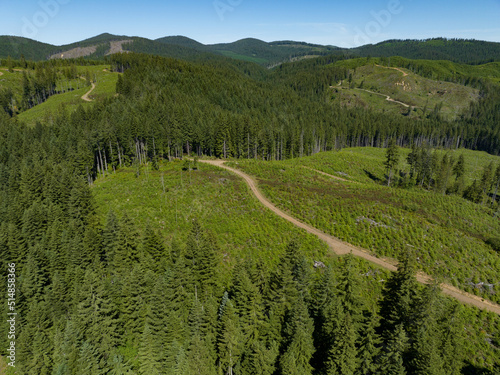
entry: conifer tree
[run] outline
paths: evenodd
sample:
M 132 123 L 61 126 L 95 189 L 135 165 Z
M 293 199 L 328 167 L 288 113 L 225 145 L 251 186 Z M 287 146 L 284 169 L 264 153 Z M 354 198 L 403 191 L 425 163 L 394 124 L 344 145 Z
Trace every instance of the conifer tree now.
M 190 314 L 190 336 L 189 349 L 187 355 L 187 359 L 190 371 L 191 374 L 216 375 L 215 359 L 211 357 L 211 348 L 209 348 L 208 343 L 211 338 L 204 335 L 203 328 L 203 307 L 201 303 L 196 300 Z
M 356 277 L 356 269 L 353 263 L 353 258 L 352 253 L 346 256 L 342 275 L 338 287 L 339 300 L 342 304 L 344 308 L 344 311 L 350 315 L 354 325 L 356 325 L 358 320 L 361 318 L 360 314 L 362 309 L 360 296 L 359 293 L 359 282 Z
M 247 349 L 247 353 L 244 357 L 240 367 L 238 367 L 238 371 L 243 375 L 270 375 L 274 374 L 277 366 L 276 361 L 279 354 L 279 349 L 277 341 L 273 341 L 267 344 L 265 338 L 261 338 L 261 339 L 254 341 L 249 349 Z
M 139 349 L 139 353 L 140 366 L 139 373 L 146 375 L 156 375 L 160 374 L 160 369 L 159 354 L 157 342 L 154 337 L 151 331 L 149 324 L 146 322 L 142 336 L 141 340 L 141 344 Z
M 237 366 L 241 353 L 243 341 L 239 320 L 236 310 L 231 300 L 227 299 L 221 306 L 221 310 L 219 312 L 219 325 L 217 341 L 218 364 L 223 373 L 233 375 L 233 370 L 235 366 Z
M 118 219 L 112 210 L 110 210 L 107 215 L 106 219 L 106 223 L 102 233 L 104 256 L 105 261 L 110 265 L 114 264 L 114 260 L 116 248 L 118 245 L 118 239 L 120 231 Z
M 379 345 L 381 340 L 380 339 L 376 332 L 376 328 L 378 321 L 377 317 L 374 314 L 366 312 L 365 319 L 363 327 L 359 336 L 358 337 L 358 341 L 359 345 L 358 352 L 359 365 L 355 373 L 357 375 L 370 375 L 376 373 L 377 369 L 376 360 L 378 357 L 380 350 Z
M 165 247 L 157 233 L 148 225 L 146 228 L 144 237 L 143 242 L 143 251 L 144 255 L 148 255 L 151 259 L 153 263 L 149 265 L 153 268 L 151 269 L 157 270 L 164 269 L 165 261 L 169 258 L 166 252 Z
M 387 150 L 386 151 L 386 160 L 384 163 L 385 167 L 388 172 L 388 179 L 387 186 L 390 186 L 393 170 L 398 164 L 399 162 L 399 153 L 395 138 L 391 138 L 389 141 Z
M 440 350 L 442 358 L 443 374 L 460 375 L 464 362 L 464 347 L 465 335 L 463 327 L 464 327 L 464 323 L 462 315 L 463 307 L 457 302 L 453 302 L 451 306 L 444 310 L 443 318 L 438 322 L 439 328 L 439 332 L 441 336 Z
M 443 371 L 443 365 L 440 353 L 440 344 L 438 335 L 439 329 L 436 319 L 436 313 L 440 310 L 439 299 L 439 286 L 434 284 L 425 288 L 421 303 L 416 308 L 416 320 L 414 324 L 416 332 L 412 343 L 411 354 L 411 359 L 409 365 L 412 373 L 420 375 L 446 375 Z
M 291 312 L 284 331 L 285 337 L 285 350 L 279 361 L 281 374 L 298 375 L 305 375 L 312 374 L 313 368 L 310 363 L 315 350 L 312 336 L 314 328 L 313 320 L 310 317 L 303 296 L 299 296 Z
M 407 331 L 411 329 L 416 304 L 418 303 L 419 298 L 417 293 L 418 285 L 415 276 L 416 271 L 415 264 L 412 253 L 408 252 L 401 253 L 397 271 L 391 275 L 385 286 L 381 303 L 380 313 L 381 317 L 381 332 L 385 332 L 385 334 L 391 334 L 398 325 L 402 325 L 403 329 Z
M 481 179 L 480 183 L 480 187 L 482 191 L 483 194 L 488 194 L 489 191 L 492 187 L 494 175 L 494 169 L 493 162 L 490 162 L 487 167 L 484 168 Z
M 492 204 L 496 203 L 498 191 L 500 186 L 500 164 L 499 164 L 496 169 L 494 179 L 493 178 L 494 192 L 492 198 Z
M 334 340 L 329 350 L 326 366 L 327 372 L 328 375 L 354 375 L 357 367 L 357 352 L 356 343 L 357 337 L 355 329 L 349 313 L 344 313 L 344 318 L 336 328 L 334 335 Z
M 103 369 L 100 366 L 101 358 L 98 352 L 95 347 L 91 344 L 85 340 L 82 345 L 80 349 L 79 357 L 77 361 L 76 374 L 100 375 Z
M 379 359 L 379 367 L 376 373 L 378 375 L 403 375 L 407 374 L 404 364 L 403 359 L 404 354 L 407 349 L 408 339 L 402 324 L 399 324 L 389 335 L 385 349 Z

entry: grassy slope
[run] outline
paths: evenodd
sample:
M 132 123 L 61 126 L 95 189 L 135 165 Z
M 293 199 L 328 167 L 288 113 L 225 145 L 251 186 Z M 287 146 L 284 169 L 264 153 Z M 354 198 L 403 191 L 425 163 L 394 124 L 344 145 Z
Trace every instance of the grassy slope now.
M 134 169 L 126 168 L 97 181 L 93 189 L 96 198 L 99 214 L 103 223 L 110 208 L 120 216 L 126 212 L 142 230 L 148 222 L 162 233 L 167 243 L 174 237 L 184 240 L 190 228 L 190 222 L 195 218 L 215 234 L 223 252 L 225 261 L 230 263 L 248 257 L 260 258 L 267 264 L 275 265 L 286 246 L 293 238 L 297 238 L 310 258 L 323 259 L 327 249 L 317 238 L 293 227 L 293 225 L 275 216 L 260 205 L 249 193 L 244 183 L 228 172 L 206 165 L 200 165 L 200 170 L 192 171 L 182 171 L 183 162 L 177 161 L 161 164 L 161 171 L 152 171 L 144 167 L 142 174 L 137 178 Z M 165 189 L 163 191 L 162 178 Z
M 383 111 L 402 113 L 406 113 L 409 109 L 399 104 L 387 101 L 384 97 L 361 90 L 360 88 L 389 96 L 393 99 L 418 108 L 412 112 L 412 116 L 424 116 L 424 109 L 427 115 L 438 105 L 442 104 L 441 115 L 451 120 L 468 107 L 469 103 L 478 99 L 479 95 L 479 90 L 449 82 L 431 80 L 417 75 L 407 70 L 403 70 L 409 75 L 405 76 L 399 71 L 370 64 L 357 68 L 353 75 L 354 88 L 349 88 L 349 83 L 345 80 L 342 85 L 333 88 L 332 97 L 345 105 L 350 106 L 354 105 L 372 108 Z
M 499 302 L 500 258 L 483 240 L 500 231 L 500 223 L 497 218 L 493 218 L 491 210 L 456 196 L 444 196 L 417 189 L 407 190 L 390 188 L 377 184 L 372 180 L 385 180 L 383 164 L 385 150 L 365 148 L 318 154 L 311 157 L 282 162 L 238 161 L 236 166 L 259 179 L 262 191 L 279 207 L 289 212 L 294 216 L 326 232 L 349 242 L 369 249 L 382 256 L 396 257 L 400 250 L 415 249 L 420 267 L 426 272 L 463 289 Z M 464 150 L 468 173 L 468 182 L 480 175 L 482 167 L 492 160 L 499 162 L 500 158 L 481 153 Z M 350 178 L 362 184 L 356 184 L 340 182 L 303 168 L 303 165 L 342 177 L 337 172 L 345 173 Z M 492 288 L 471 285 L 480 283 L 493 284 Z
M 84 86 L 84 82 L 81 80 L 74 80 L 69 82 L 73 88 L 81 87 L 72 91 L 51 96 L 47 101 L 30 109 L 18 115 L 19 119 L 29 124 L 33 124 L 42 119 L 51 121 L 52 116 L 64 109 L 70 111 L 75 110 L 79 105 L 88 106 L 93 104 L 80 99 L 82 95 L 89 91 L 90 86 Z M 91 73 L 92 77 L 96 76 L 96 89 L 90 94 L 90 99 L 95 100 L 113 96 L 115 92 L 118 73 L 108 72 L 109 66 L 100 66 L 78 67 L 78 70 L 83 76 L 87 70 Z M 58 81 L 58 89 L 60 89 L 62 83 Z M 68 81 L 63 84 L 68 85 Z M 21 81 L 17 82 L 20 86 Z
M 302 248 L 308 259 L 321 260 L 328 264 L 332 264 L 338 273 L 342 258 L 325 256 L 327 250 L 324 244 L 268 211 L 254 198 L 242 180 L 228 172 L 202 163 L 199 171 L 182 171 L 183 162 L 174 161 L 170 163 L 163 162 L 159 171 L 154 172 L 144 167 L 140 176 L 136 177 L 134 168 L 125 168 L 97 181 L 93 188 L 100 219 L 103 224 L 110 208 L 120 217 L 126 212 L 141 229 L 149 223 L 160 232 L 167 244 L 174 238 L 185 240 L 190 227 L 190 221 L 196 217 L 207 228 L 215 234 L 221 250 L 221 268 L 228 278 L 231 267 L 238 261 L 250 258 L 263 260 L 267 266 L 276 267 L 287 243 L 294 238 L 302 243 Z M 238 166 L 258 174 L 279 175 L 287 189 L 279 194 L 291 199 L 299 209 L 303 209 L 302 199 L 297 199 L 297 194 L 310 202 L 312 212 L 321 213 L 321 206 L 326 207 L 328 202 L 323 199 L 316 201 L 315 196 L 310 194 L 305 181 L 311 180 L 313 185 L 321 184 L 334 192 L 346 183 L 337 184 L 301 167 L 307 165 L 331 173 L 339 171 L 349 174 L 350 178 L 364 182 L 376 194 L 382 190 L 389 190 L 374 184 L 361 169 L 368 168 L 377 176 L 383 177 L 383 168 L 379 168 L 374 164 L 382 157 L 385 150 L 377 149 L 350 149 L 337 153 L 322 153 L 311 157 L 280 163 L 238 161 Z M 474 308 L 465 308 L 464 313 L 464 326 L 468 340 L 464 349 L 473 364 L 491 368 L 497 359 L 498 351 L 486 340 L 500 333 L 500 317 L 490 313 L 481 312 Z M 356 259 L 357 275 L 367 306 L 374 309 L 388 274 L 361 260 Z M 263 185 L 265 193 L 277 204 L 280 200 L 274 193 L 277 187 L 269 183 Z M 476 165 L 484 165 L 489 159 L 486 154 L 466 152 L 467 161 L 473 154 L 477 156 Z M 387 211 L 382 209 L 382 214 L 397 216 L 396 209 L 387 204 Z M 431 194 L 420 192 L 423 199 Z M 474 166 L 468 163 L 468 173 Z M 354 184 L 349 184 L 354 193 Z

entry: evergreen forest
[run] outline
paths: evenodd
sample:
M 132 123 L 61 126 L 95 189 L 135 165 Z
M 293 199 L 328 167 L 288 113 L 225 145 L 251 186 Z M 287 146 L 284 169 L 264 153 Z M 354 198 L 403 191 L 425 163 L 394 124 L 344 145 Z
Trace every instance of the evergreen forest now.
M 201 159 L 224 159 L 255 176 L 270 200 L 290 199 L 284 209 L 308 223 L 307 201 L 334 211 L 328 193 L 294 188 L 295 177 L 286 174 L 291 162 L 303 161 L 302 167 L 321 169 L 321 155 L 335 155 L 352 148 L 384 149 L 384 162 L 346 162 L 355 184 L 373 183 L 377 191 L 410 191 L 442 202 L 449 195 L 480 218 L 465 229 L 467 243 L 482 242 L 476 253 L 489 256 L 479 272 L 495 279 L 487 292 L 466 291 L 497 304 L 500 278 L 498 219 L 500 172 L 500 73 L 496 56 L 473 58 L 492 46 L 478 42 L 470 53 L 458 54 L 455 41 L 432 40 L 416 51 L 412 40 L 399 49 L 410 56 L 394 57 L 402 41 L 373 46 L 355 56 L 341 53 L 282 63 L 269 70 L 260 64 L 205 52 L 191 56 L 186 46 L 178 46 L 179 58 L 157 56 L 169 41 L 157 45 L 144 39 L 133 44 L 158 48 L 150 53 L 122 53 L 95 59 L 32 61 L 21 57 L 0 59 L 0 183 L 0 257 L 2 264 L 0 338 L 0 373 L 11 374 L 76 375 L 84 374 L 269 375 L 404 375 L 500 374 L 500 316 L 442 295 L 439 283 L 454 277 L 441 270 L 424 286 L 416 279 L 423 266 L 431 274 L 434 264 L 420 262 L 421 251 L 405 244 L 424 240 L 406 237 L 382 243 L 398 268 L 393 273 L 350 255 L 336 256 L 314 236 L 292 231 L 254 202 L 249 189 L 234 177 L 202 164 Z M 401 111 L 379 111 L 367 106 L 344 106 L 332 98 L 332 90 L 345 82 L 354 88 L 353 78 L 363 65 L 402 69 L 424 78 L 473 88 L 478 95 L 451 117 L 442 115 L 439 104 L 418 116 L 411 116 L 412 109 Z M 215 230 L 208 214 L 233 220 L 250 213 L 263 219 L 231 234 Z M 122 180 L 124 193 L 113 200 L 134 200 L 130 192 L 137 184 L 141 202 L 136 210 L 125 209 L 102 192 Z M 253 204 L 247 212 L 232 210 L 216 212 L 203 198 L 234 204 L 235 195 L 240 206 Z M 10 351 L 9 296 L 15 303 L 15 368 Z M 318 209 L 309 221 L 326 233 L 331 225 Z M 46 103 L 51 111 L 29 123 L 23 117 Z M 251 234 L 268 225 L 285 234 L 264 231 L 268 241 L 255 241 Z M 100 86 L 108 90 L 84 103 L 79 94 Z M 430 46 L 444 43 L 443 56 L 452 61 L 434 61 Z M 472 251 L 449 255 L 469 268 Z M 71 93 L 71 103 L 52 105 L 50 99 Z M 426 198 L 413 199 L 411 212 L 418 212 Z M 477 170 L 470 170 L 478 155 L 488 155 Z M 5 275 L 15 269 L 15 285 L 12 290 Z M 163 199 L 161 207 L 147 206 L 159 194 Z M 351 199 L 356 185 L 351 184 L 342 198 Z M 202 199 L 197 196 L 196 183 L 206 192 Z M 369 241 L 362 237 L 355 245 L 369 247 Z M 158 189 L 148 190 L 149 182 L 154 180 Z M 280 182 L 269 177 L 283 172 Z M 114 80 L 112 86 L 100 76 Z

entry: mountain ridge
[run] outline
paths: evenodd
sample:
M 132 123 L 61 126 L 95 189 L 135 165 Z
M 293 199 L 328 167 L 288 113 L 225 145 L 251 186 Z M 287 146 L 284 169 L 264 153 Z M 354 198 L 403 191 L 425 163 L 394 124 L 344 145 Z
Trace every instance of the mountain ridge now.
M 41 61 L 49 59 L 53 55 L 62 55 L 66 52 L 78 48 L 84 48 L 86 53 L 76 57 L 102 58 L 111 48 L 111 42 L 129 40 L 133 41 L 123 49 L 133 52 L 156 54 L 163 56 L 181 58 L 188 56 L 195 56 L 201 53 L 209 53 L 257 63 L 264 66 L 271 66 L 296 59 L 334 54 L 342 54 L 351 57 L 385 57 L 398 56 L 415 59 L 446 60 L 470 64 L 479 64 L 496 61 L 500 61 L 500 43 L 469 39 L 457 39 L 435 38 L 422 40 L 414 39 L 397 40 L 393 39 L 374 44 L 369 44 L 349 49 L 336 46 L 315 44 L 301 41 L 286 40 L 267 42 L 254 38 L 245 38 L 229 43 L 203 44 L 191 38 L 180 35 L 151 39 L 136 36 L 116 35 L 107 33 L 102 34 L 69 44 L 57 46 L 21 37 L 11 36 L 0 36 L 0 58 L 11 57 L 18 60 L 23 54 L 26 59 Z

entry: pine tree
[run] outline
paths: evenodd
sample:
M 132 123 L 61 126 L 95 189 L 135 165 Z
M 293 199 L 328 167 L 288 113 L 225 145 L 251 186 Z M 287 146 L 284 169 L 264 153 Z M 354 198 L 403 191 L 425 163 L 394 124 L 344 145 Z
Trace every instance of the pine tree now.
M 416 308 L 416 320 L 414 324 L 416 332 L 412 343 L 411 354 L 412 359 L 409 364 L 412 373 L 419 375 L 446 375 L 443 371 L 443 365 L 440 353 L 440 344 L 438 335 L 439 327 L 436 320 L 436 315 L 440 309 L 439 300 L 439 286 L 435 284 L 426 287 L 420 304 Z
M 453 302 L 449 308 L 444 311 L 443 318 L 438 323 L 440 328 L 439 332 L 441 337 L 441 341 L 439 345 L 443 364 L 443 373 L 448 375 L 458 375 L 462 373 L 461 371 L 464 364 L 465 355 L 463 350 L 465 341 L 464 324 L 462 315 L 463 307 L 457 302 Z
M 110 210 L 107 215 L 106 222 L 102 235 L 104 255 L 104 258 L 108 265 L 112 265 L 114 261 L 115 254 L 118 243 L 118 239 L 120 231 L 118 219 L 112 210 Z
M 330 348 L 326 365 L 328 375 L 354 375 L 357 365 L 356 333 L 351 317 L 349 313 L 344 313 L 344 318 L 341 323 L 336 329 L 334 333 L 334 340 Z
M 166 253 L 165 247 L 157 233 L 148 225 L 146 228 L 142 246 L 144 255 L 146 255 L 150 257 L 153 263 L 149 265 L 155 270 L 165 269 L 166 261 L 170 258 Z
M 398 164 L 399 162 L 399 151 L 397 146 L 396 141 L 393 137 L 389 140 L 388 147 L 386 153 L 386 160 L 384 163 L 385 166 L 388 171 L 388 179 L 387 186 L 390 186 L 393 170 Z
M 150 327 L 148 323 L 146 323 L 142 336 L 141 340 L 141 344 L 139 350 L 139 356 L 140 364 L 139 373 L 146 375 L 156 375 L 160 374 L 160 369 L 159 354 L 157 342 L 154 337 L 151 331 Z
M 457 162 L 453 167 L 453 173 L 455 176 L 458 181 L 465 173 L 465 161 L 464 156 L 465 155 L 461 154 L 460 155 Z
M 233 375 L 233 369 L 238 363 L 241 352 L 243 341 L 239 320 L 236 310 L 231 300 L 227 299 L 227 292 L 226 295 L 226 301 L 223 301 L 219 314 L 219 325 L 217 341 L 218 363 L 220 368 L 224 374 Z
M 379 375 L 404 375 L 407 373 L 403 362 L 403 355 L 407 349 L 408 339 L 402 324 L 399 324 L 389 335 L 385 349 L 379 359 L 379 368 L 376 374 Z
M 412 252 L 400 254 L 400 259 L 397 272 L 391 274 L 390 278 L 387 282 L 383 291 L 383 299 L 381 303 L 380 313 L 381 319 L 380 331 L 383 332 L 386 337 L 394 332 L 397 326 L 402 325 L 406 335 L 412 328 L 412 322 L 414 321 L 415 307 L 419 302 L 418 285 L 415 276 L 416 270 Z
M 139 253 L 138 244 L 137 240 L 138 236 L 134 226 L 127 214 L 124 214 L 120 223 L 119 227 L 118 242 L 115 248 L 113 261 L 112 265 L 114 269 L 120 272 L 127 272 L 138 262 L 141 257 Z
M 413 179 L 416 171 L 418 160 L 418 150 L 414 142 L 411 146 L 411 151 L 408 155 L 406 160 L 410 167 L 410 178 Z
M 204 314 L 202 305 L 199 301 L 195 301 L 190 316 L 190 336 L 189 349 L 187 355 L 187 359 L 190 369 L 190 373 L 204 375 L 216 375 L 216 370 L 214 365 L 215 361 L 211 356 L 211 348 L 209 348 L 208 343 L 211 338 L 204 334 L 203 327 Z
M 339 281 L 338 287 L 339 293 L 339 300 L 342 304 L 345 312 L 350 315 L 355 325 L 359 319 L 362 308 L 361 302 L 362 303 L 359 292 L 359 281 L 356 277 L 356 269 L 353 263 L 353 258 L 352 253 L 346 256 L 342 275 Z
M 475 203 L 480 203 L 483 199 L 483 191 L 480 184 L 475 180 L 474 180 L 472 184 L 464 190 L 463 194 L 463 198 L 464 198 L 471 201 Z
M 483 194 L 488 194 L 488 193 L 492 187 L 494 175 L 494 169 L 493 162 L 490 162 L 487 167 L 484 168 L 480 183 L 480 190 L 481 188 Z
M 279 361 L 281 372 L 282 374 L 297 375 L 303 375 L 312 374 L 313 368 L 310 363 L 315 350 L 312 336 L 314 328 L 313 320 L 310 317 L 303 296 L 299 296 L 290 315 L 290 319 L 285 328 L 286 346 L 285 350 Z
M 375 362 L 379 354 L 380 348 L 379 350 L 380 339 L 376 332 L 376 328 L 378 321 L 377 317 L 373 314 L 367 312 L 365 319 L 364 326 L 358 339 L 359 345 L 358 353 L 359 365 L 355 373 L 357 375 L 370 375 L 376 373 L 377 369 L 377 366 Z
M 495 188 L 492 198 L 492 204 L 496 203 L 498 191 L 500 186 L 500 164 L 499 164 L 496 169 L 495 175 L 493 181 Z
M 78 374 L 99 375 L 102 373 L 102 369 L 99 364 L 101 362 L 101 358 L 98 352 L 95 347 L 91 344 L 85 341 L 80 348 L 80 352 L 79 357 L 77 362 L 76 373 Z
M 135 373 L 133 372 L 132 372 L 131 368 L 124 360 L 123 356 L 116 353 L 112 355 L 108 368 L 110 369 L 108 374 L 111 375 L 132 375 Z

